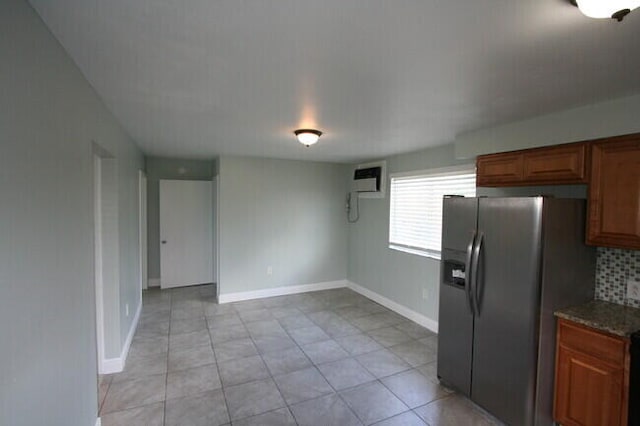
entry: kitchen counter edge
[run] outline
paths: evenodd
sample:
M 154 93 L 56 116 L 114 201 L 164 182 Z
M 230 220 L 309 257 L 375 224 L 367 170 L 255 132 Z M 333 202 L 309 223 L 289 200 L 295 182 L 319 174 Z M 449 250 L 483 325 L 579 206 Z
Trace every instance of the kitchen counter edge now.
M 554 312 L 555 316 L 561 318 L 596 329 L 600 331 L 627 338 L 635 332 L 640 330 L 640 309 L 599 300 L 595 300 L 584 304 L 561 309 Z

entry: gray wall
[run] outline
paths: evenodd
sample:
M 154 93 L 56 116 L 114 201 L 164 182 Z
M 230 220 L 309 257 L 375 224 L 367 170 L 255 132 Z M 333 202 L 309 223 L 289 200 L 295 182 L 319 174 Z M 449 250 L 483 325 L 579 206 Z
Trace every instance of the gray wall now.
M 159 180 L 163 179 L 184 180 L 211 180 L 216 172 L 216 160 L 191 160 L 155 157 L 145 157 L 145 169 L 147 176 L 147 215 L 148 268 L 148 279 L 160 279 L 160 239 L 159 234 L 160 230 L 159 215 Z
M 122 345 L 121 334 L 120 295 L 120 266 L 118 194 L 118 160 L 96 144 L 94 151 L 100 158 L 99 170 L 100 190 L 100 205 L 98 206 L 100 218 L 98 225 L 101 229 L 101 237 L 96 242 L 96 246 L 100 244 L 102 263 L 102 269 L 101 278 L 102 282 L 104 329 L 104 358 L 117 358 L 120 354 Z M 96 274 L 101 273 L 96 269 Z
M 117 350 L 119 355 L 130 331 L 136 310 L 141 301 L 140 287 L 141 273 L 140 269 L 139 200 L 139 170 L 144 169 L 144 160 L 142 154 L 132 140 L 118 127 L 122 134 L 122 139 L 105 140 L 104 145 L 109 147 L 114 154 L 118 164 L 118 198 L 119 258 L 119 274 L 120 345 Z M 120 126 L 113 117 L 109 115 L 113 126 Z M 129 315 L 125 314 L 127 304 L 129 308 Z M 101 142 L 101 137 L 95 139 Z M 107 341 L 105 348 L 109 348 Z M 108 316 L 104 321 L 109 321 Z
M 324 282 L 345 279 L 347 275 L 347 226 L 345 206 L 346 191 L 345 187 L 347 166 L 337 164 L 234 157 L 221 157 L 219 163 L 219 187 L 220 295 L 268 288 Z M 272 275 L 267 274 L 267 266 L 272 266 Z
M 385 198 L 378 199 L 360 198 L 360 219 L 355 223 L 349 225 L 349 266 L 348 279 L 353 282 L 411 309 L 435 321 L 438 319 L 438 300 L 439 262 L 433 259 L 395 250 L 388 249 L 389 223 L 389 196 L 388 191 Z M 457 161 L 452 153 L 454 148 L 452 144 L 412 153 L 386 158 L 388 174 L 466 164 L 470 161 Z M 428 297 L 425 301 L 422 296 L 423 289 L 427 289 Z
M 459 136 L 455 142 L 455 152 L 458 157 L 474 157 L 481 154 L 606 137 L 640 132 L 640 121 L 637 114 L 640 109 L 640 95 L 635 95 L 580 107 L 474 132 Z M 626 281 L 634 278 L 638 263 L 638 251 L 603 248 L 599 248 L 597 257 L 596 290 L 596 298 L 626 305 L 640 306 L 638 302 L 626 298 Z M 552 193 L 557 196 L 565 196 L 587 198 L 586 186 L 574 187 L 539 187 L 540 193 Z M 481 195 L 494 195 L 502 193 L 508 195 L 536 193 L 537 189 L 526 189 L 510 188 L 505 190 L 497 189 L 483 189 Z
M 22 0 L 3 0 L 0 4 L 0 171 L 0 290 L 0 425 L 94 425 L 97 413 L 95 310 L 93 275 L 93 177 L 92 140 L 111 152 L 118 163 L 120 256 L 119 283 L 120 310 L 128 302 L 132 308 L 139 304 L 138 294 L 137 169 L 142 167 L 142 156 L 29 5 Z M 133 313 L 128 317 L 121 313 L 121 330 L 129 330 Z
M 388 172 L 392 173 L 473 163 L 477 155 L 500 152 L 622 134 L 640 132 L 640 122 L 637 118 L 637 112 L 640 108 L 640 96 L 632 96 L 559 112 L 461 135 L 448 145 L 388 158 Z M 361 221 L 349 226 L 349 280 L 367 288 L 436 321 L 438 317 L 438 292 L 439 266 L 436 260 L 388 249 L 389 196 L 383 199 L 360 199 Z M 587 198 L 587 185 L 509 188 L 478 188 L 478 195 L 497 196 L 522 196 L 544 194 L 560 197 Z M 596 286 L 602 299 L 615 299 L 608 296 L 614 287 L 597 278 Z M 598 255 L 599 270 L 603 270 L 605 256 Z M 428 299 L 422 300 L 422 289 L 427 289 Z M 624 259 L 636 259 L 627 250 Z M 599 254 L 606 253 L 608 249 L 600 249 Z M 628 269 L 633 269 L 628 265 L 623 265 Z M 621 292 L 618 284 L 616 291 Z
M 384 199 L 372 199 L 360 198 L 360 220 L 349 226 L 349 280 L 413 310 L 434 321 L 438 321 L 439 279 L 439 261 L 433 259 L 388 248 L 389 220 L 389 198 L 388 193 Z M 455 160 L 454 155 L 454 144 L 443 146 L 403 155 L 387 158 L 388 174 L 474 163 L 475 160 Z M 586 185 L 503 188 L 478 188 L 477 196 L 524 196 L 544 194 L 559 197 L 586 198 Z M 423 289 L 427 289 L 427 300 L 423 299 Z
M 463 134 L 456 137 L 455 144 L 455 158 L 474 158 L 478 155 L 548 145 L 566 143 L 624 134 L 640 132 L 640 121 L 637 114 L 640 109 L 640 95 L 636 95 L 594 104 L 587 105 L 554 113 Z

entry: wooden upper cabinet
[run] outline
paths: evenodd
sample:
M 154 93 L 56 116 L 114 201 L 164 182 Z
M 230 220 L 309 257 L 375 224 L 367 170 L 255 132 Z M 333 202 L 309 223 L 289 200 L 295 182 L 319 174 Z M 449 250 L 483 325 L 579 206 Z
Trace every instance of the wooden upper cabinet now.
M 589 191 L 589 211 L 588 220 L 587 243 L 593 245 L 635 249 L 640 249 L 640 134 L 636 134 L 595 141 L 592 145 L 592 156 L 591 183 Z
M 583 143 L 575 144 L 563 145 L 528 151 L 524 155 L 524 165 L 523 177 L 524 181 L 539 184 L 545 183 L 552 184 L 587 183 L 587 144 Z
M 588 183 L 588 143 L 573 143 L 569 144 L 511 152 L 478 156 L 477 161 L 477 186 L 516 186 Z
M 587 229 L 587 244 L 610 247 L 633 249 L 640 250 L 640 133 L 630 135 L 517 151 L 477 156 L 477 187 L 488 187 L 527 186 L 589 183 L 589 207 Z
M 522 182 L 523 156 L 521 153 L 500 153 L 481 156 L 477 157 L 477 177 L 476 182 L 477 186 L 501 186 L 516 182 Z

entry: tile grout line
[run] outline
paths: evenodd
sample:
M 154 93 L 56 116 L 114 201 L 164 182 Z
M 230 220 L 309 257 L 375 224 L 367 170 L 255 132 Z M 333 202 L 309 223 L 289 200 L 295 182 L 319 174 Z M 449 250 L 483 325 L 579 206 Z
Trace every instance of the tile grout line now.
M 296 340 L 291 336 L 291 331 L 283 327 L 279 320 L 283 319 L 272 316 L 272 319 L 278 324 L 285 334 L 293 343 L 292 349 L 295 348 L 304 354 L 305 358 L 311 363 L 309 368 L 313 367 L 328 384 L 331 389 L 358 419 L 361 420 L 342 397 L 341 392 L 347 391 L 362 385 L 368 385 L 377 382 L 381 384 L 384 388 L 388 390 L 395 396 L 406 406 L 402 400 L 391 390 L 386 387 L 380 378 L 374 376 L 374 380 L 349 387 L 338 391 L 327 379 L 318 366 L 324 364 L 328 364 L 346 359 L 352 359 L 366 371 L 372 374 L 356 357 L 367 353 L 376 352 L 374 350 L 355 355 L 349 352 L 335 340 L 336 338 L 353 336 L 359 334 L 365 336 L 380 344 L 367 333 L 377 329 L 392 327 L 401 332 L 403 331 L 395 327 L 399 324 L 386 324 L 376 328 L 366 331 L 354 326 L 358 331 L 357 333 L 349 334 L 335 336 L 327 333 L 330 339 L 338 344 L 338 346 L 348 354 L 348 357 L 339 359 L 320 364 L 314 363 Z M 254 322 L 266 321 L 267 320 L 249 321 L 245 321 L 240 314 L 242 313 L 234 306 L 234 314 L 237 315 L 242 325 L 248 333 L 248 337 L 256 349 L 265 368 L 268 375 L 268 379 L 272 380 L 284 401 L 285 407 L 281 407 L 251 416 L 245 417 L 248 418 L 278 410 L 283 408 L 287 408 L 288 411 L 297 423 L 295 417 L 291 411 L 291 406 L 297 404 L 318 398 L 322 398 L 332 393 L 301 401 L 298 401 L 294 404 L 289 404 L 283 396 L 282 391 L 275 379 L 275 377 L 265 362 L 264 357 L 270 353 L 276 351 L 263 352 L 258 349 L 254 336 L 246 326 Z M 317 327 L 326 332 L 322 325 L 308 315 L 310 314 L 325 311 L 333 314 L 350 325 L 354 325 L 348 319 L 342 316 L 329 306 L 326 300 L 316 298 L 316 301 L 323 305 L 321 310 L 315 311 L 299 311 Z M 203 314 L 207 334 L 209 339 L 210 346 L 213 352 L 216 366 L 220 380 L 221 389 L 225 400 L 225 405 L 231 422 L 230 413 L 225 391 L 225 386 L 222 381 L 220 371 L 212 337 L 211 338 L 210 318 Z M 167 393 L 169 368 L 168 365 L 168 354 L 167 356 L 167 372 L 165 378 L 165 397 L 164 401 L 165 423 L 166 421 L 166 397 Z M 170 322 L 168 336 L 169 342 L 171 338 L 171 320 L 173 315 L 174 303 L 173 295 L 171 295 L 170 304 Z M 273 309 L 285 306 L 271 306 L 259 305 L 258 309 L 263 309 L 269 312 Z M 418 369 L 409 363 L 409 368 L 405 371 L 416 370 L 422 376 L 424 376 Z M 198 301 L 202 302 L 203 296 L 200 292 L 198 295 Z M 410 335 L 411 340 L 406 343 L 420 340 Z M 398 415 L 414 410 L 407 406 L 408 410 L 397 414 Z M 243 383 L 237 384 L 240 385 L 264 379 L 258 379 Z M 358 307 L 358 304 L 341 306 L 341 308 L 351 306 Z M 328 340 L 321 340 L 317 342 L 311 342 L 308 344 L 324 342 Z M 367 313 L 366 315 L 362 315 L 362 317 L 376 314 L 374 313 Z M 391 350 L 381 344 L 382 349 Z M 283 374 L 284 375 L 303 370 L 303 369 Z M 169 352 L 169 346 L 166 351 Z M 388 418 L 396 417 L 394 415 Z M 403 373 L 399 371 L 397 374 Z M 232 339 L 231 341 L 238 339 Z
M 295 417 L 289 405 L 286 400 L 282 391 L 275 378 L 264 359 L 265 353 L 261 353 L 261 352 L 257 345 L 251 332 L 247 327 L 247 322 L 245 322 L 239 312 L 237 312 L 238 317 L 247 331 L 249 337 L 257 352 L 269 375 L 270 379 L 274 384 L 280 395 L 286 407 L 282 407 L 272 410 L 273 411 L 282 408 L 286 408 L 289 412 L 297 425 L 299 425 L 298 421 Z M 297 342 L 291 338 L 287 331 L 280 323 L 276 317 L 274 319 L 284 331 L 287 335 L 297 346 Z M 301 348 L 297 348 L 306 356 L 309 361 L 311 361 Z M 238 310 L 234 306 L 234 309 Z M 260 415 L 265 413 L 260 413 Z
M 353 355 L 349 353 L 349 357 L 343 359 L 352 359 L 366 371 L 371 374 L 374 380 L 362 383 L 339 390 L 335 389 L 323 374 L 321 368 L 316 368 L 334 390 L 337 395 L 343 402 L 361 422 L 362 424 L 366 424 L 365 420 L 361 418 L 352 408 L 348 402 L 344 398 L 342 393 L 346 392 L 364 385 L 368 386 L 374 383 L 380 384 L 383 388 L 387 390 L 403 404 L 408 409 L 393 416 L 387 417 L 376 422 L 376 424 L 413 410 L 397 395 L 382 382 L 381 378 L 389 377 L 409 371 L 414 370 L 421 374 L 416 368 L 409 364 L 409 368 L 405 370 L 380 378 L 375 375 Z M 367 333 L 384 328 L 393 328 L 402 332 L 402 330 L 397 329 L 395 325 L 386 325 L 365 331 L 354 325 L 358 329 L 360 333 L 370 338 L 378 343 L 384 350 L 388 350 L 393 353 L 389 348 L 383 345 Z M 342 319 L 353 325 L 350 321 L 334 311 L 330 309 L 328 311 L 334 313 Z M 316 322 L 311 318 L 312 322 L 322 329 L 322 326 Z M 407 342 L 415 341 L 419 340 L 407 335 L 411 339 Z M 328 364 L 341 361 L 340 359 L 323 364 Z M 346 349 L 336 341 L 336 343 L 346 351 Z M 336 337 L 330 336 L 334 342 Z M 368 314 L 361 317 L 363 317 L 376 314 Z M 377 351 L 372 351 L 361 354 L 371 353 Z M 340 336 L 341 337 L 347 337 L 350 335 Z M 417 416 L 422 420 L 421 417 L 414 413 Z
M 166 410 L 166 387 L 168 383 L 168 356 L 167 359 L 167 372 L 165 376 L 165 397 L 163 401 L 165 402 L 165 412 Z M 170 318 L 169 323 L 171 323 L 173 308 L 173 297 L 171 297 L 170 302 L 170 313 L 169 311 Z M 142 407 L 151 404 L 147 404 L 135 407 L 130 407 L 126 409 L 132 409 Z M 168 340 L 172 339 L 171 338 L 171 331 L 169 328 L 168 336 Z M 208 321 L 205 315 L 205 322 L 207 325 L 208 330 Z M 213 351 L 213 344 L 211 339 L 210 344 Z M 199 295 L 199 299 L 202 299 L 202 295 Z M 244 321 L 240 318 L 244 325 Z M 236 309 L 236 313 L 240 313 L 237 311 Z M 255 343 L 252 338 L 252 342 Z M 217 362 L 215 362 L 215 363 L 217 367 Z M 221 389 L 222 387 L 222 381 L 221 383 Z M 273 378 L 271 374 L 269 375 Z M 109 386 L 110 388 L 111 380 Z M 210 339 L 210 334 L 209 337 Z M 218 370 L 219 372 L 219 367 Z M 225 401 L 226 403 L 226 398 Z M 121 411 L 123 410 L 118 410 Z M 264 363 L 264 359 L 263 360 Z
M 298 421 L 293 414 L 290 406 L 300 403 L 315 399 L 315 398 L 307 399 L 309 400 L 298 401 L 294 404 L 289 404 L 283 394 L 282 390 L 275 379 L 275 377 L 264 360 L 264 355 L 268 354 L 264 352 L 261 352 L 257 345 L 251 332 L 247 327 L 247 324 L 260 321 L 253 321 L 245 322 L 236 307 L 234 306 L 236 313 L 243 325 L 248 330 L 249 338 L 255 347 L 259 357 L 263 363 L 270 378 L 278 390 L 282 399 L 286 406 L 265 412 L 266 413 L 282 408 L 287 408 L 298 426 Z M 294 344 L 297 349 L 301 352 L 310 363 L 311 367 L 306 368 L 313 368 L 318 372 L 334 391 L 336 393 L 334 388 L 326 379 L 315 363 L 310 359 L 308 355 L 291 335 L 287 329 L 283 327 L 278 318 L 272 318 L 283 330 L 288 337 Z M 282 376 L 305 370 L 303 369 L 282 374 Z M 260 309 L 270 310 L 272 308 L 268 308 L 263 305 Z M 303 315 L 313 322 L 305 313 L 301 311 Z M 261 380 L 261 379 L 245 382 L 250 383 Z M 322 395 L 318 397 L 319 398 L 327 395 Z M 263 412 L 256 415 L 264 414 Z M 246 418 L 254 417 L 253 415 Z
M 338 390 L 334 387 L 323 373 L 315 362 L 313 362 L 304 350 L 293 337 L 289 334 L 289 330 L 285 330 L 285 331 L 295 343 L 300 351 L 307 357 L 316 371 L 320 374 L 330 387 L 333 389 L 334 393 L 358 420 L 364 425 L 364 423 L 347 403 Z M 331 338 L 329 340 L 334 341 L 341 349 L 348 353 L 335 339 L 335 338 L 327 333 L 318 323 L 307 315 L 314 312 L 303 312 L 303 315 L 311 321 L 314 325 L 322 330 Z M 330 394 L 319 396 L 319 397 L 297 402 L 297 404 L 316 399 L 325 397 L 332 394 Z M 322 341 L 309 343 L 310 344 L 322 342 Z M 326 363 L 334 362 L 340 360 L 335 360 Z M 321 301 L 325 306 L 326 302 Z M 348 358 L 352 357 L 350 353 Z M 327 311 L 331 312 L 333 311 L 329 310 Z M 321 312 L 320 310 L 315 312 Z
M 316 368 L 325 380 L 334 390 L 336 395 L 340 400 L 360 422 L 362 425 L 366 425 L 365 421 L 362 419 L 360 417 L 353 409 L 344 398 L 341 392 L 351 389 L 353 389 L 366 383 L 367 384 L 379 381 L 365 366 L 361 365 L 357 358 L 350 353 L 336 341 L 334 337 L 330 336 L 332 340 L 336 342 L 345 352 L 349 354 L 349 357 L 328 362 L 323 364 L 328 364 L 332 362 L 340 361 L 346 359 L 352 359 L 359 365 L 360 365 L 374 377 L 374 381 L 367 382 L 347 388 L 343 389 L 340 391 L 335 388 L 329 381 L 318 366 L 314 364 Z M 317 326 L 322 329 L 320 325 L 311 318 L 309 319 Z M 353 324 L 336 313 L 337 316 L 343 319 L 353 326 Z M 358 329 L 361 334 L 366 335 L 365 332 L 354 325 Z M 348 337 L 348 335 L 340 337 Z M 328 310 L 332 313 L 334 311 Z
M 166 426 L 167 418 L 167 389 L 168 385 L 169 365 L 169 354 L 171 342 L 171 326 L 173 314 L 173 293 L 169 293 L 169 326 L 167 338 L 167 356 L 166 363 L 165 388 L 165 396 L 163 402 L 163 425 Z
M 98 417 L 101 417 L 103 413 L 102 414 L 102 409 L 106 400 L 108 394 L 114 377 L 110 377 L 108 382 L 107 389 L 105 392 L 104 396 L 100 402 L 99 404 L 98 411 Z M 98 380 L 100 380 L 99 377 Z M 99 383 L 98 386 L 99 388 Z
M 356 418 L 363 424 L 366 423 L 353 410 L 341 394 L 341 392 L 358 387 L 360 385 L 373 383 L 377 381 L 383 386 L 384 385 L 379 379 L 373 376 L 375 380 L 343 389 L 340 391 L 333 386 L 322 372 L 318 366 L 308 355 L 296 340 L 292 336 L 289 330 L 283 327 L 278 318 L 273 318 L 280 326 L 297 347 L 311 363 L 311 368 L 318 372 L 331 388 L 333 392 L 345 405 Z M 263 355 L 267 353 L 261 353 L 258 349 L 258 352 L 268 372 L 276 387 L 279 391 L 284 401 L 287 408 L 291 411 L 291 406 L 316 399 L 325 397 L 332 394 L 321 395 L 317 397 L 299 401 L 294 404 L 289 404 L 283 396 L 282 391 L 275 378 L 264 361 Z M 336 341 L 334 336 L 327 334 L 331 339 L 315 342 L 311 342 L 308 344 L 319 343 L 330 340 L 336 342 L 340 348 L 350 355 L 346 358 L 330 361 L 322 364 L 327 364 L 345 359 L 353 359 L 367 371 L 369 370 L 360 364 L 358 360 L 349 353 Z M 326 333 L 320 324 L 307 315 L 314 312 L 307 312 L 301 311 L 304 316 L 311 321 L 314 325 L 322 330 Z M 324 309 L 315 312 L 322 312 L 324 311 L 333 313 L 350 324 L 351 323 L 330 309 Z M 248 323 L 243 320 L 239 312 L 237 312 L 238 315 L 245 328 Z M 323 300 L 318 301 L 323 304 L 323 308 L 329 308 Z M 295 371 L 283 374 L 283 376 L 294 373 L 301 370 L 297 370 Z M 364 330 L 358 329 L 360 334 L 366 334 Z M 251 332 L 249 331 L 250 338 L 255 345 Z M 343 337 L 347 337 L 350 335 L 340 336 Z M 250 321 L 254 323 L 258 321 Z M 294 415 L 294 420 L 297 422 Z
M 209 319 L 205 314 L 205 322 L 207 329 L 207 333 L 209 337 L 210 346 L 214 355 L 216 370 L 218 374 L 218 379 L 220 382 L 220 390 L 221 390 L 227 413 L 227 416 L 229 420 L 229 424 L 233 424 L 231 417 L 231 412 L 229 408 L 229 404 L 228 403 L 224 385 L 222 380 L 222 376 L 220 372 L 220 368 L 213 342 L 213 338 L 211 337 L 209 325 Z M 216 302 L 217 304 L 217 297 Z

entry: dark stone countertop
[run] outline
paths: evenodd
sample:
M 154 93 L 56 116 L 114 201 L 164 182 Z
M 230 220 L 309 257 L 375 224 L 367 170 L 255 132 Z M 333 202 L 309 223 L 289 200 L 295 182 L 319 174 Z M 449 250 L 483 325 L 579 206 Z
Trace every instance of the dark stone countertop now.
M 628 337 L 633 333 L 640 330 L 640 309 L 598 300 L 595 300 L 582 305 L 561 309 L 554 313 L 557 317 L 572 321 L 601 331 L 624 337 Z

